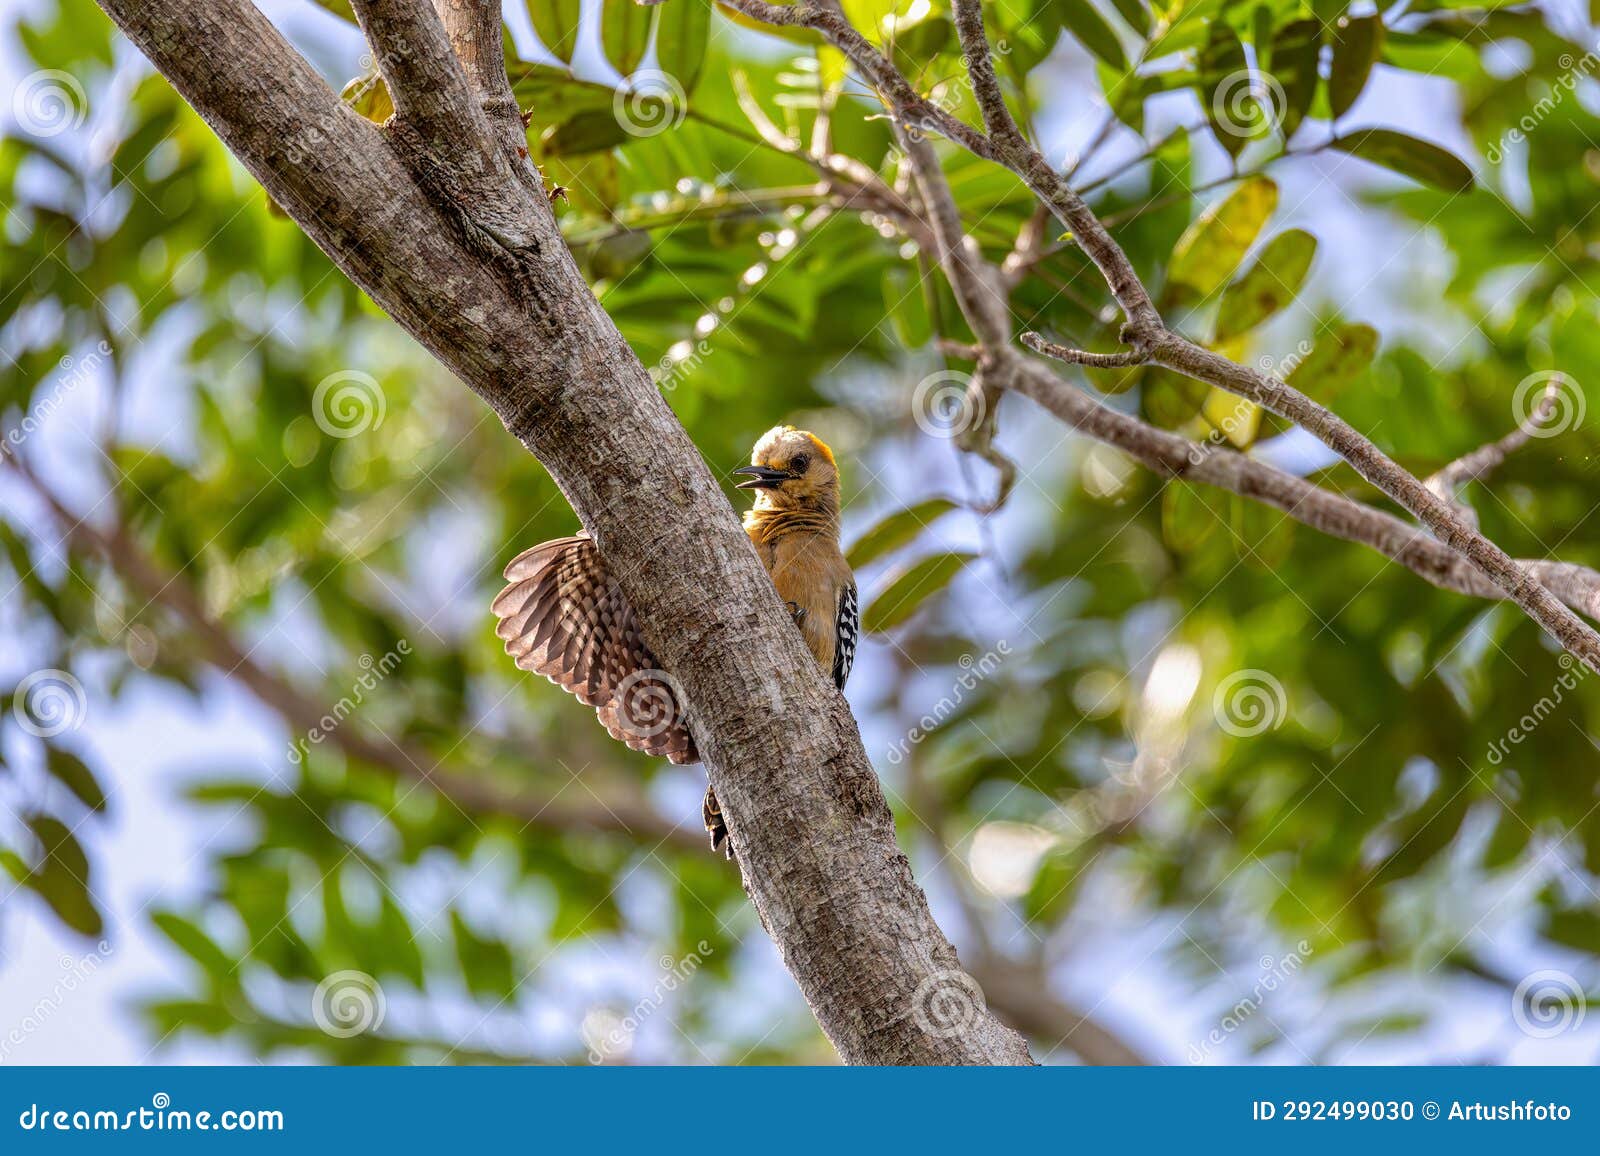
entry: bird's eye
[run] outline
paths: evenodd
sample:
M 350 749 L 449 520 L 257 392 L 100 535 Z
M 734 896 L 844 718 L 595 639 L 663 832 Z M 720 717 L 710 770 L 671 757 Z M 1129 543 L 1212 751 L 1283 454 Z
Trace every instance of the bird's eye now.
M 791 472 L 798 474 L 802 474 L 806 472 L 809 466 L 809 457 L 802 453 L 791 460 Z

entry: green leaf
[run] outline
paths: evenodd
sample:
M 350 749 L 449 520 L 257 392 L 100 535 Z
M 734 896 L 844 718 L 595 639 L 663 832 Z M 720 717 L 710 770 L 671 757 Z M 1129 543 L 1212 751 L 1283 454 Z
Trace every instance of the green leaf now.
M 104 932 L 104 922 L 85 886 L 78 880 L 64 872 L 47 870 L 33 873 L 26 881 L 28 887 L 43 898 L 57 916 L 69 928 L 91 938 L 99 937 Z
M 1260 3 L 1253 9 L 1250 34 L 1252 43 L 1255 47 L 1257 59 L 1264 63 L 1266 52 L 1271 42 L 1274 23 L 1274 13 L 1267 3 Z
M 957 507 L 956 503 L 944 498 L 934 498 L 900 510 L 885 517 L 861 535 L 847 552 L 847 561 L 852 568 L 858 569 L 912 542 L 936 520 Z
M 604 0 L 601 18 L 601 39 L 605 57 L 624 77 L 631 75 L 642 59 L 646 50 L 653 13 L 649 7 L 640 6 L 632 0 Z
M 353 79 L 345 85 L 340 94 L 342 100 L 365 119 L 380 124 L 386 122 L 395 111 L 391 96 L 381 75 L 375 72 Z
M 452 908 L 450 916 L 457 958 L 468 989 L 474 995 L 491 998 L 510 998 L 516 993 L 518 982 L 510 952 L 504 943 L 479 936 L 472 930 L 458 911 Z
M 376 940 L 381 946 L 385 969 L 399 975 L 417 989 L 422 990 L 425 985 L 424 963 L 416 941 L 416 935 L 407 917 L 386 889 L 382 897 L 379 920 L 375 932 Z
M 67 751 L 52 746 L 47 748 L 46 763 L 48 771 L 80 800 L 94 812 L 104 812 L 107 805 L 107 798 L 91 769 L 81 759 Z
M 549 65 L 514 62 L 508 66 L 514 96 L 519 106 L 529 110 L 532 115 L 531 125 L 543 129 L 562 122 L 581 112 L 613 110 L 616 94 L 613 86 L 576 79 L 564 68 Z
M 236 973 L 233 958 L 194 923 L 173 913 L 161 912 L 152 917 L 152 922 L 173 944 L 195 961 L 208 976 L 230 986 Z
M 1270 72 L 1281 88 L 1283 99 L 1279 122 L 1283 138 L 1287 141 L 1300 125 L 1314 100 L 1318 83 L 1318 58 L 1321 46 L 1322 24 L 1316 18 L 1292 21 L 1278 29 L 1273 39 L 1269 59 Z
M 1194 551 L 1210 537 L 1221 523 L 1219 516 L 1207 500 L 1218 501 L 1214 493 L 1210 496 L 1200 487 L 1174 480 L 1162 489 L 1162 519 L 1163 539 L 1174 549 L 1185 554 Z
M 915 266 L 897 263 L 886 268 L 881 280 L 885 311 L 896 338 L 903 347 L 909 350 L 921 349 L 932 337 L 932 323 L 925 294 L 925 282 L 915 275 Z
M 540 152 L 543 157 L 571 156 L 608 150 L 629 139 L 629 135 L 617 116 L 610 112 L 582 112 L 562 123 L 547 130 L 540 139 Z M 663 114 L 670 117 L 671 109 L 663 109 Z
M 861 628 L 870 633 L 882 633 L 906 621 L 929 598 L 944 588 L 977 555 L 963 552 L 950 552 L 933 555 L 919 560 L 900 572 L 866 610 L 862 617 Z
M 68 826 L 53 816 L 37 813 L 28 817 L 26 823 L 44 850 L 40 869 L 47 870 L 63 870 L 86 887 L 90 872 L 89 863 L 81 845 Z
M 1168 272 L 1168 292 L 1180 301 L 1206 298 L 1222 286 L 1233 273 L 1275 209 L 1278 201 L 1277 185 L 1268 178 L 1257 176 L 1245 181 L 1227 198 L 1208 207 L 1182 235 L 1174 248 Z
M 1375 357 L 1378 346 L 1378 333 L 1373 327 L 1363 324 L 1343 324 L 1319 338 L 1310 352 L 1294 366 L 1285 379 L 1286 383 L 1314 398 L 1327 401 L 1335 392 L 1361 375 Z
M 1140 399 L 1143 412 L 1155 424 L 1163 428 L 1175 428 L 1196 416 L 1200 411 L 1210 391 L 1210 387 L 1175 371 L 1160 367 L 1149 367 L 1143 380 Z
M 1073 37 L 1086 49 L 1120 74 L 1127 71 L 1127 60 L 1121 44 L 1112 28 L 1088 0 L 1053 0 L 1052 9 Z
M 825 41 L 815 29 L 793 25 L 781 25 L 771 24 L 746 14 L 721 0 L 717 1 L 717 9 L 725 17 L 744 28 L 762 33 L 796 44 L 812 47 L 822 45 Z
M 1343 115 L 1356 101 L 1364 88 L 1382 47 L 1384 28 L 1380 15 L 1341 19 L 1334 30 L 1332 62 L 1328 85 L 1331 111 L 1335 119 Z
M 1417 181 L 1452 193 L 1469 192 L 1476 184 L 1471 169 L 1455 155 L 1436 145 L 1393 130 L 1373 128 L 1360 130 L 1335 140 L 1332 147 L 1389 169 Z
M 898 16 L 893 20 L 892 57 L 895 65 L 908 75 L 917 75 L 948 46 L 956 43 L 954 25 L 949 19 L 937 14 L 937 9 L 930 9 L 922 18 L 913 21 Z
M 1305 280 L 1317 248 L 1316 238 L 1304 230 L 1293 229 L 1278 235 L 1267 242 L 1250 268 L 1224 290 L 1216 321 L 1214 339 L 1221 342 L 1248 332 L 1289 305 L 1294 299 Z
M 1255 403 L 1219 388 L 1211 388 L 1201 406 L 1201 416 L 1214 432 L 1220 434 L 1237 449 L 1245 449 L 1254 441 L 1260 429 L 1263 412 Z
M 706 54 L 711 18 L 711 0 L 671 0 L 657 7 L 656 28 L 656 53 L 660 68 L 677 80 L 686 94 L 693 91 L 701 75 Z
M 1142 37 L 1148 37 L 1152 27 L 1152 18 L 1143 0 L 1112 0 L 1113 6 L 1130 28 Z
M 1212 23 L 1200 60 L 1199 93 L 1209 123 L 1217 140 L 1231 156 L 1237 158 L 1263 121 L 1259 109 L 1250 95 L 1252 91 L 1251 78 L 1242 43 L 1232 26 L 1221 20 Z
M 534 28 L 542 44 L 563 62 L 570 63 L 578 40 L 581 0 L 528 0 L 527 7 Z
M 44 850 L 42 861 L 25 877 L 25 885 L 42 897 L 64 924 L 86 936 L 99 936 L 103 931 L 103 921 L 91 898 L 88 883 L 90 872 L 89 862 L 81 846 L 66 825 L 51 816 L 35 813 L 27 818 L 26 823 Z

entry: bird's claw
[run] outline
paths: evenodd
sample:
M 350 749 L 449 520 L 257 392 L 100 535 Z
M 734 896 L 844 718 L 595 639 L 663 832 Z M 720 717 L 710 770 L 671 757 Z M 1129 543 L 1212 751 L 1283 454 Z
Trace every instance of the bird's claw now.
M 789 601 L 784 604 L 789 610 L 794 623 L 798 626 L 802 624 L 806 616 L 806 609 L 799 606 L 795 601 Z

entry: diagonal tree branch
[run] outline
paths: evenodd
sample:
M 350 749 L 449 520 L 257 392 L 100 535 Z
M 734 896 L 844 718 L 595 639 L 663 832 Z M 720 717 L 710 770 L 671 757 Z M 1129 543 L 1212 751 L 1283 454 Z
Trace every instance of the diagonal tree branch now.
M 1122 451 L 1162 476 L 1208 484 L 1276 508 L 1299 522 L 1337 538 L 1371 547 L 1442 589 L 1478 598 L 1505 599 L 1506 593 L 1460 555 L 1415 525 L 1229 449 L 1199 444 L 1101 404 L 1036 361 L 1013 353 L 1001 356 L 994 371 L 1007 387 L 1033 399 L 1069 426 Z M 1518 563 L 1572 608 L 1600 620 L 1600 572 L 1577 564 L 1525 558 Z
M 1468 482 L 1485 478 L 1534 437 L 1555 412 L 1563 379 L 1558 376 L 1552 378 L 1531 413 L 1511 432 L 1449 463 L 1425 480 L 1428 488 L 1455 509 L 1462 518 L 1476 525 L 1476 513 L 1458 497 L 1457 489 Z
M 1307 429 L 1347 461 L 1360 475 L 1397 502 L 1593 670 L 1600 672 L 1600 635 L 1526 570 L 1459 516 L 1447 503 L 1337 415 L 1279 380 L 1204 349 L 1166 326 L 1128 258 L 1086 203 L 1016 128 L 995 79 L 978 0 L 959 0 L 956 25 L 983 119 L 998 135 L 984 136 L 924 99 L 886 57 L 863 38 L 837 10 L 807 5 L 776 6 L 756 0 L 727 0 L 734 7 L 760 20 L 813 27 L 839 48 L 874 85 L 901 123 L 930 127 L 979 156 L 999 162 L 1018 175 L 1073 233 L 1074 239 L 1097 267 L 1127 318 L 1121 336 L 1143 363 L 1157 364 L 1241 396 Z
M 690 725 L 742 856 L 753 902 L 822 1027 L 847 1063 L 1030 1063 L 1023 1039 L 978 1006 L 956 1032 L 940 1032 L 916 1010 L 966 978 L 895 841 L 893 820 L 846 704 L 807 653 L 718 483 L 579 273 L 542 195 L 520 178 L 475 197 L 471 159 L 453 164 L 423 94 L 412 92 L 417 127 L 397 116 L 399 132 L 362 123 L 247 0 L 101 0 L 103 7 L 320 247 L 411 334 L 484 399 L 549 470 L 597 541 L 643 625 L 646 640 L 684 690 Z M 397 48 L 407 28 L 434 27 L 394 0 L 368 0 L 359 7 L 381 41 Z M 422 33 L 424 76 L 435 74 L 436 30 Z M 410 62 L 392 72 L 397 86 L 413 85 Z M 482 133 L 480 107 L 476 119 L 456 130 Z
M 976 349 L 957 351 L 978 361 L 977 388 L 999 391 L 1014 390 L 1032 398 L 1070 426 L 1119 449 L 1164 476 L 1206 483 L 1257 500 L 1332 536 L 1370 546 L 1442 588 L 1477 597 L 1504 599 L 1509 595 L 1463 555 L 1411 524 L 1329 491 L 1265 463 L 1216 446 L 1202 445 L 1105 406 L 1059 378 L 1040 362 L 1021 356 L 1011 345 L 1009 316 L 995 314 L 993 296 L 1000 271 L 984 260 L 971 240 L 963 235 L 953 194 L 930 145 L 902 129 L 902 139 L 928 210 L 927 219 L 936 245 L 934 252 L 980 344 Z M 1514 564 L 1565 605 L 1600 619 L 1600 572 L 1576 564 L 1525 559 Z M 1095 354 L 1066 348 L 1027 332 L 1020 340 L 1036 352 L 1075 364 L 1101 366 L 1139 364 L 1143 353 Z M 1542 408 L 1505 442 L 1519 437 L 1546 419 Z

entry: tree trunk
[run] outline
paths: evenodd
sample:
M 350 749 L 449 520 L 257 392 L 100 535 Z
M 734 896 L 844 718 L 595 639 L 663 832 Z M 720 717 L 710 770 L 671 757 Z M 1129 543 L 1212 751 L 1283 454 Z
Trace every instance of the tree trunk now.
M 598 543 L 644 626 L 646 639 L 692 703 L 690 725 L 740 851 L 750 897 L 821 1025 L 845 1061 L 855 1063 L 1029 1063 L 1023 1039 L 993 1018 L 937 925 L 896 841 L 892 818 L 847 706 L 809 658 L 720 487 L 631 350 L 594 298 L 565 247 L 535 171 L 507 136 L 503 63 L 473 57 L 470 82 L 450 46 L 472 42 L 468 22 L 485 27 L 479 0 L 439 0 L 451 29 L 421 0 L 358 0 L 355 5 L 396 103 L 397 117 L 380 129 L 353 113 L 248 0 L 101 0 L 102 6 L 314 241 L 369 295 L 488 404 L 552 475 Z

